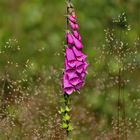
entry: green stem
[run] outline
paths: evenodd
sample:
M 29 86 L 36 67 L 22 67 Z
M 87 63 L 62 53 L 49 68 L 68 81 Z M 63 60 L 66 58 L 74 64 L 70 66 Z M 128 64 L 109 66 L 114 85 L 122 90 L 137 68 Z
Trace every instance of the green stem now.
M 70 96 L 68 94 L 64 93 L 63 100 L 64 100 L 63 104 L 63 108 L 62 106 L 59 111 L 58 111 L 60 115 L 61 113 L 62 119 L 62 125 L 61 125 L 64 130 L 66 131 L 67 137 L 68 137 L 70 132 L 73 130 L 72 125 L 70 121 L 70 110 L 71 112 L 70 103 Z
M 67 138 L 69 135 L 70 131 L 72 131 L 72 126 L 70 122 L 70 114 L 69 116 L 70 112 L 70 109 L 71 111 L 70 106 L 70 96 L 66 93 L 64 93 L 64 109 L 63 107 L 61 111 L 60 109 L 60 113 L 62 116 L 63 120 L 62 124 L 63 122 L 62 128 L 66 130 Z M 69 7 L 70 9 L 69 5 L 71 4 L 71 0 L 66 0 L 67 4 L 66 9 L 67 16 L 69 13 Z M 69 28 L 69 21 L 67 17 L 66 24 L 66 30 L 70 29 Z M 66 38 L 66 43 L 68 46 L 68 41 Z
M 69 95 L 65 93 L 64 96 L 65 106 L 66 107 L 64 108 L 69 107 L 70 104 Z M 69 135 L 68 127 L 67 127 L 66 131 L 67 135 L 68 137 Z M 66 110 L 65 109 L 64 115 L 68 114 L 70 113 Z M 68 124 L 69 126 L 70 120 L 67 120 L 66 122 L 67 126 Z

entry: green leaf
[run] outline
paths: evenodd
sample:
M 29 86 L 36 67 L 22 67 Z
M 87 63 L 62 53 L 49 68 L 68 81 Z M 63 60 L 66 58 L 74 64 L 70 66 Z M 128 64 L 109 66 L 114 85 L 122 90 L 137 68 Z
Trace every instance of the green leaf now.
M 66 113 L 63 118 L 64 121 L 69 121 L 70 120 L 70 116 Z
M 61 107 L 59 111 L 57 112 L 60 114 L 64 113 L 66 111 Z
M 68 124 L 68 129 L 66 130 L 71 131 L 73 130 L 73 127 L 71 123 Z
M 67 105 L 65 109 L 67 111 L 65 112 L 70 112 L 71 109 L 70 109 Z
M 68 127 L 67 123 L 63 123 L 61 127 L 64 129 L 66 129 Z

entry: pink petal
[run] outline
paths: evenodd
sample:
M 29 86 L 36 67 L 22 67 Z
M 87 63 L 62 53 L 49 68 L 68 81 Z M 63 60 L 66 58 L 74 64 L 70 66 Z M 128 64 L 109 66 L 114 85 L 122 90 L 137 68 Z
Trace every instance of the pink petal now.
M 65 62 L 65 66 L 66 72 L 71 73 L 75 72 L 75 68 L 74 67 L 70 67 L 70 65 L 68 65 L 68 62 L 66 58 Z M 76 61 L 75 62 L 76 64 Z M 69 61 L 69 63 L 70 63 L 70 62 Z
M 67 35 L 67 40 L 69 44 L 73 44 L 74 42 L 73 38 L 70 32 L 68 32 Z
M 87 57 L 87 55 L 83 54 L 83 56 L 78 56 L 75 58 L 79 61 L 85 61 Z
M 70 60 L 72 61 L 68 61 L 68 65 L 73 68 L 74 68 L 76 64 L 76 60 Z
M 74 54 L 71 48 L 67 47 L 66 50 L 66 55 L 67 61 L 71 61 L 76 59 Z
M 73 32 L 75 37 L 78 38 L 79 38 L 79 34 L 77 30 L 74 30 Z
M 76 73 L 72 73 L 74 74 L 68 75 L 68 79 L 70 80 L 74 78 L 78 78 L 78 75 Z
M 73 33 L 76 38 L 80 41 L 82 41 L 82 37 L 81 36 L 76 29 L 75 31 L 74 29 Z
M 78 77 L 76 78 L 72 78 L 70 81 L 71 84 L 75 86 L 76 85 L 79 83 L 79 78 Z
M 75 24 L 73 22 L 69 21 L 70 23 L 70 25 L 72 29 L 76 29 Z
M 81 50 L 78 49 L 73 46 L 72 48 L 74 52 L 75 56 L 76 54 L 76 59 L 79 61 L 83 61 L 81 60 L 85 61 L 87 57 L 87 55 L 83 54 Z
M 72 48 L 75 55 L 77 56 L 81 56 L 82 58 L 83 54 L 82 51 L 78 49 L 74 46 Z
M 80 89 L 84 84 L 83 80 L 82 82 L 81 80 L 76 86 L 75 84 L 75 89 L 77 90 L 81 90 Z
M 79 78 L 77 74 L 75 73 L 69 75 L 68 73 L 68 77 L 69 81 L 72 85 L 76 85 L 79 81 Z
M 65 67 L 66 71 L 71 68 L 68 64 L 68 60 L 66 58 L 65 63 Z
M 71 69 L 67 69 L 66 72 L 70 75 L 71 75 L 76 72 L 76 69 L 74 68 L 69 68 Z
M 77 62 L 76 65 L 76 70 L 79 74 L 80 73 L 83 71 L 84 67 L 84 63 L 82 62 Z
M 67 74 L 65 73 L 63 78 L 64 88 L 68 87 L 72 87 L 73 86 L 69 83 Z
M 67 63 L 70 67 L 74 67 L 76 64 L 76 59 L 74 53 L 71 48 L 67 47 L 66 52 Z
M 69 76 L 70 75 L 76 72 L 76 69 L 74 67 L 70 67 L 67 62 L 66 60 L 65 62 L 65 66 L 66 72 Z
M 85 61 L 87 57 L 87 55 L 83 54 L 83 61 Z
M 86 75 L 86 73 L 84 72 L 81 73 L 81 78 L 84 79 Z
M 63 78 L 64 86 L 64 90 L 67 94 L 71 94 L 74 90 L 74 88 L 69 82 L 67 76 L 67 74 L 65 73 Z
M 84 63 L 79 61 L 77 61 L 76 66 L 77 67 L 82 67 L 80 66 L 84 67 Z
M 84 64 L 84 70 L 87 70 L 88 64 L 86 61 Z
M 78 37 L 79 41 L 82 41 L 82 38 L 80 34 L 79 35 L 79 39 Z
M 84 70 L 82 68 L 78 68 L 75 70 L 79 73 L 80 73 Z
M 79 27 L 79 25 L 74 23 L 71 21 L 69 21 L 70 25 L 73 30 L 77 30 Z
M 71 22 L 76 22 L 76 19 L 72 16 L 68 16 L 69 20 L 73 21 Z
M 67 95 L 73 94 L 71 93 L 75 90 L 74 87 L 66 87 L 68 88 L 64 88 L 65 93 L 69 94 Z
M 75 46 L 77 47 L 75 48 L 82 49 L 83 48 L 83 44 L 75 37 L 73 36 Z
M 77 24 L 75 24 L 75 28 L 78 29 L 79 27 L 79 25 Z

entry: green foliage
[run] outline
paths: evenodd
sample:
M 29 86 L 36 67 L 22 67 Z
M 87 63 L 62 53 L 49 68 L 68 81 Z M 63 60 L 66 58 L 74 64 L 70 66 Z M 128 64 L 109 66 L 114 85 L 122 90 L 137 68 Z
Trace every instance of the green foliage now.
M 73 129 L 71 122 L 71 118 L 70 115 L 71 111 L 70 106 L 71 106 L 70 101 L 70 96 L 68 94 L 64 94 L 63 100 L 64 98 L 63 102 L 61 102 L 64 107 L 61 107 L 59 111 L 58 111 L 62 118 L 61 128 L 63 128 L 66 132 L 68 137 L 70 134 L 70 133 Z
M 71 110 L 67 105 L 65 109 L 67 111 L 65 112 L 70 112 Z
M 68 127 L 68 131 L 72 131 L 73 129 L 73 127 L 71 123 L 69 123 Z
M 61 114 L 65 112 L 65 110 L 61 107 L 59 111 L 58 110 L 59 114 Z
M 68 125 L 67 123 L 62 123 L 62 127 L 63 129 L 67 129 Z
M 66 112 L 64 116 L 63 117 L 64 122 L 65 121 L 69 121 L 70 119 L 70 117 Z

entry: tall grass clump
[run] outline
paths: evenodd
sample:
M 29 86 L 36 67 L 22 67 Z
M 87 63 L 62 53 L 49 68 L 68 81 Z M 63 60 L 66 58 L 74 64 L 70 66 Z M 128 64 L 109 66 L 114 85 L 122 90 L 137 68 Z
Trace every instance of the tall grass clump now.
M 97 80 L 97 84 L 98 84 L 96 88 L 101 92 L 104 102 L 104 108 L 106 113 L 109 126 L 112 130 L 112 138 L 119 140 L 124 139 L 122 140 L 134 139 L 130 137 L 134 136 L 137 140 L 139 130 L 137 127 L 139 123 L 139 109 L 136 102 L 136 105 L 131 105 L 139 99 L 139 78 L 136 76 L 140 68 L 139 53 L 139 47 L 140 45 L 139 38 L 131 38 L 131 41 L 129 41 L 134 27 L 132 28 L 128 23 L 127 17 L 125 13 L 121 13 L 118 17 L 113 19 L 112 26 L 108 27 L 105 31 L 105 43 L 99 48 L 97 48 L 97 52 L 99 52 L 99 56 L 96 60 L 97 69 L 95 65 Z
M 32 140 L 36 139 L 43 140 L 49 139 L 50 140 L 58 139 L 60 140 L 65 139 L 65 135 L 60 127 L 60 123 L 61 121 L 59 115 L 57 111 L 59 107 L 59 103 L 58 100 L 62 94 L 61 90 L 60 80 L 60 70 L 53 67 L 47 67 L 47 72 L 45 66 L 41 67 L 41 71 L 35 70 L 34 66 L 34 62 L 30 59 L 24 54 L 24 59 L 18 59 L 19 56 L 23 55 L 23 51 L 21 47 L 16 39 L 9 39 L 5 44 L 0 46 L 0 60 L 1 64 L 0 71 L 0 126 L 0 140 L 5 140 L 9 139 L 16 140 Z

